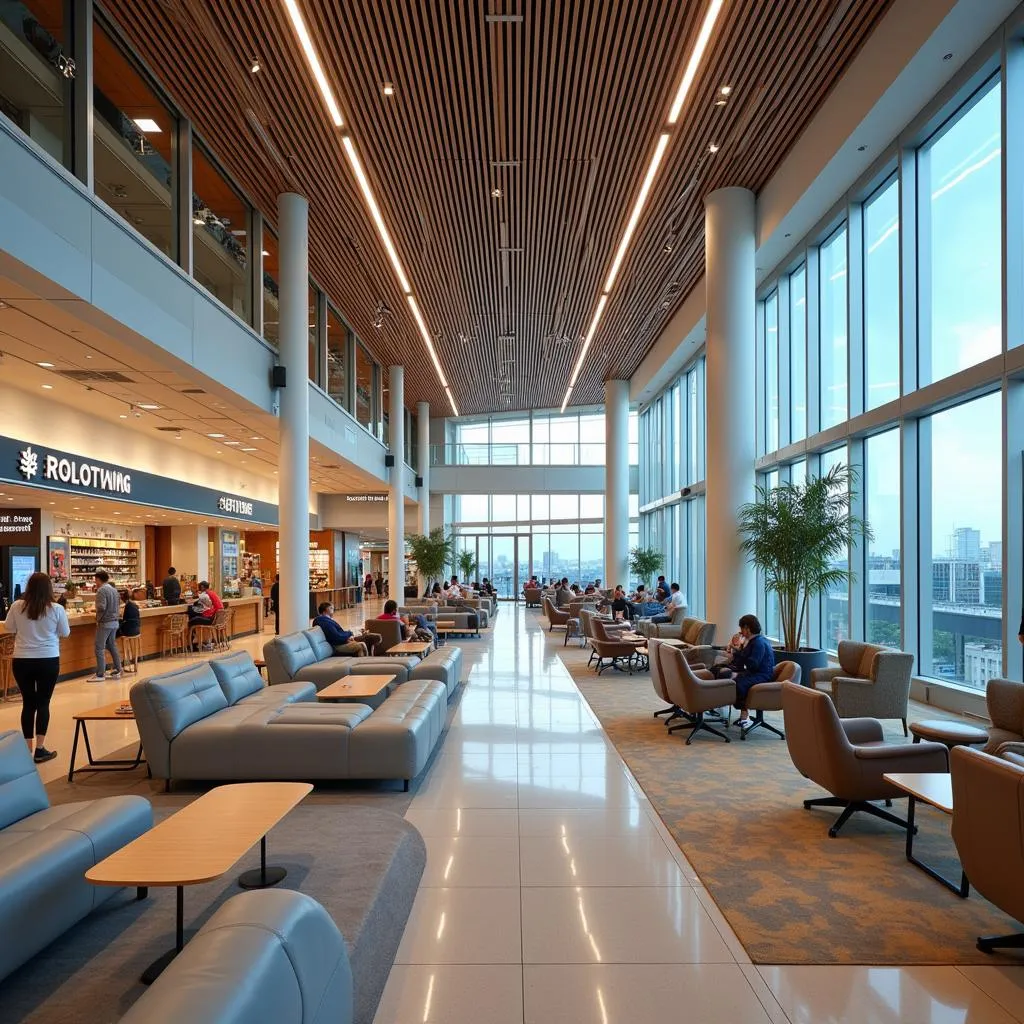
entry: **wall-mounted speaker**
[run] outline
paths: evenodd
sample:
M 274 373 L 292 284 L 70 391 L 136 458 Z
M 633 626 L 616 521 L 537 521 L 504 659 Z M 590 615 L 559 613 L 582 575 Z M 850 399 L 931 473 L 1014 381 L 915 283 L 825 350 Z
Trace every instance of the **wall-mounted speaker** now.
M 277 365 L 272 368 L 272 375 L 271 379 L 272 387 L 278 389 L 286 387 L 286 367 L 281 365 Z
M 385 456 L 385 466 L 390 468 L 395 466 L 395 458 L 393 454 L 387 453 Z
M 417 475 L 415 478 L 415 486 L 418 488 L 423 487 L 424 483 L 424 480 L 422 476 Z

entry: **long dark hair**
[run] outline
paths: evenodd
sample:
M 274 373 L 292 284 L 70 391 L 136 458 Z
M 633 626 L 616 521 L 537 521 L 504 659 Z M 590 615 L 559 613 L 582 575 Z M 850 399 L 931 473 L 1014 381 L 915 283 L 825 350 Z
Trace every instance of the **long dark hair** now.
M 37 620 L 41 618 L 49 607 L 54 601 L 52 582 L 48 574 L 43 572 L 36 572 L 29 577 L 22 595 L 27 618 L 31 620 Z

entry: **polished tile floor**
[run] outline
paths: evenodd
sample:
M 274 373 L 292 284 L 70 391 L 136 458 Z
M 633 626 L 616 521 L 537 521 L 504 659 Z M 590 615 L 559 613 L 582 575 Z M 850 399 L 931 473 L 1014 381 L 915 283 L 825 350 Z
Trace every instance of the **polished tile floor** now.
M 1024 1021 L 1024 967 L 917 967 L 753 966 L 709 895 L 635 783 L 543 634 L 539 612 L 503 604 L 490 638 L 462 642 L 469 681 L 441 752 L 406 815 L 425 837 L 429 862 L 374 1024 L 652 1024 L 656 1022 L 812 1024 L 1011 1024 Z M 66 772 L 72 732 L 71 712 L 127 696 L 133 677 L 115 683 L 61 683 L 54 697 L 49 743 L 60 756 L 42 769 L 47 781 Z M 97 723 L 91 731 L 98 756 L 134 741 L 134 723 Z M 0 705 L 0 731 L 18 727 L 18 704 Z M 179 660 L 144 663 L 142 676 L 165 670 Z M 257 654 L 264 638 L 251 636 L 233 644 Z

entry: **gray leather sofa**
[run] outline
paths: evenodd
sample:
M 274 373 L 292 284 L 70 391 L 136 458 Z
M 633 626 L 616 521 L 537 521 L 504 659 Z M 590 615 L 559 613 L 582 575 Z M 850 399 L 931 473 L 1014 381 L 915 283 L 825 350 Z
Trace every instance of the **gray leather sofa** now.
M 37 769 L 19 732 L 0 732 L 0 937 L 0 979 L 6 977 L 117 892 L 116 888 L 92 885 L 84 878 L 85 871 L 153 827 L 150 802 L 139 796 L 112 797 L 51 807 Z
M 409 677 L 410 681 L 432 679 L 445 683 L 449 700 L 461 683 L 462 659 L 462 651 L 460 647 L 450 644 L 434 651 L 413 668 Z
M 121 1020 L 121 1024 L 324 1024 L 350 1024 L 353 1018 L 353 980 L 344 939 L 322 905 L 298 891 L 270 889 L 237 895 L 221 906 Z
M 295 681 L 311 681 L 319 691 L 333 682 L 350 674 L 361 675 L 375 674 L 395 676 L 394 683 L 403 683 L 418 662 L 417 658 L 383 657 L 353 658 L 336 656 L 319 626 L 302 631 L 278 636 L 264 644 L 263 653 L 267 666 L 270 684 L 274 686 Z
M 363 703 L 315 704 L 315 685 L 304 681 L 266 687 L 248 655 L 241 652 L 135 683 L 130 694 L 142 743 L 154 777 L 167 780 L 281 780 L 400 779 L 407 783 L 422 771 L 445 726 L 447 703 L 446 684 L 432 679 L 408 681 L 374 710 Z

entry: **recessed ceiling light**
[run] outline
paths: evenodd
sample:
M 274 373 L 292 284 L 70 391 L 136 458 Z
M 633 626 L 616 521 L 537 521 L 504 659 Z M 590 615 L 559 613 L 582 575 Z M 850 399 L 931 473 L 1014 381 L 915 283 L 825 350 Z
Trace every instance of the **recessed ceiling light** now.
M 492 197 L 497 199 L 503 197 L 503 191 L 500 187 L 492 188 L 491 193 L 490 193 Z
M 730 95 L 732 91 L 732 87 L 728 85 L 723 85 L 719 90 L 721 95 L 726 97 Z
M 725 0 L 711 0 L 696 41 L 685 69 L 683 77 L 672 104 L 668 119 L 669 124 L 674 125 L 677 121 L 708 44 L 717 19 Z
M 723 107 L 727 105 L 727 101 L 723 98 L 719 98 L 714 102 L 714 106 L 719 107 Z
M 129 415 L 125 414 L 119 414 L 119 418 L 123 419 L 127 419 Z
M 51 390 L 53 389 L 53 385 L 49 384 L 43 384 L 40 386 L 44 389 Z
M 242 444 L 240 443 L 242 442 L 231 440 L 229 440 L 224 442 L 226 446 L 227 445 L 233 446 Z
M 121 512 L 115 511 L 113 514 L 119 516 L 123 514 Z
M 253 447 L 244 447 L 240 449 L 243 452 L 254 452 L 259 450 Z
M 50 503 L 48 504 L 52 506 L 56 504 L 56 503 L 51 501 L 52 502 L 48 502 Z
M 138 408 L 149 411 L 158 410 L 163 407 L 159 405 L 154 403 L 139 403 Z
M 54 364 L 49 362 L 39 362 L 36 364 L 40 367 L 49 369 L 54 368 Z
M 144 133 L 159 133 L 162 131 L 159 125 L 152 118 L 138 118 L 133 120 L 137 127 Z
M 715 143 L 711 143 L 708 148 L 710 153 L 714 154 L 718 152 L 721 146 Z
M 207 433 L 206 436 L 210 438 L 215 439 L 224 438 L 226 434 L 220 433 Z
M 258 73 L 261 69 L 261 64 L 257 58 L 253 58 L 251 62 L 250 71 L 252 74 Z
M 393 96 L 395 91 L 393 83 L 389 82 L 384 82 L 382 85 L 382 89 L 383 95 L 388 96 Z
M 260 440 L 263 438 L 260 436 L 250 436 L 250 440 Z

